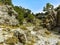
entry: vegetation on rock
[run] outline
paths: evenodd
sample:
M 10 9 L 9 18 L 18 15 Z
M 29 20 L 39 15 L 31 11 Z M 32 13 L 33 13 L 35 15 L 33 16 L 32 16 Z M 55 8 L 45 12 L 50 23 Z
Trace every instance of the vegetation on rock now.
M 52 4 L 48 3 L 46 5 L 43 9 L 43 12 L 41 13 L 34 14 L 30 9 L 26 9 L 20 6 L 14 6 L 11 1 L 13 0 L 0 0 L 1 5 L 0 6 L 0 45 L 60 45 L 60 36 L 55 34 L 55 31 L 53 35 L 52 31 L 48 31 L 51 30 L 53 29 L 51 28 L 55 28 L 54 27 L 59 25 L 60 23 L 60 6 L 59 6 L 55 8 L 54 7 Z

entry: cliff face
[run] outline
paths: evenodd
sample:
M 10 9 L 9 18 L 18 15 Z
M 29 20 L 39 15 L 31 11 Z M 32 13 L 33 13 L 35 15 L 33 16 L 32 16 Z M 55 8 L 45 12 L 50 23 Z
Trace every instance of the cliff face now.
M 18 14 L 16 13 L 12 7 L 12 6 L 7 5 L 4 5 L 0 6 L 0 24 L 4 24 L 13 25 L 17 25 L 19 23 L 17 19 L 16 18 Z

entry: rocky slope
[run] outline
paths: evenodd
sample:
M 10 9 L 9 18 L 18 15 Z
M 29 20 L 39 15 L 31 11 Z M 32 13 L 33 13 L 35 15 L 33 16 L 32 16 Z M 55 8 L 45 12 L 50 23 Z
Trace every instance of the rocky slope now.
M 17 19 L 16 18 L 18 14 L 16 13 L 12 7 L 12 6 L 7 5 L 4 5 L 0 6 L 0 24 L 4 24 L 13 25 L 17 25 L 19 23 Z
M 52 33 L 50 32 L 46 29 L 44 29 L 41 27 L 38 28 L 34 26 L 30 27 L 32 26 L 28 27 L 26 27 L 26 30 L 21 29 L 20 27 L 14 28 L 8 27 L 0 26 L 0 45 L 60 45 L 60 36 Z
M 15 26 L 16 25 L 20 24 L 19 23 L 19 22 L 16 18 L 18 14 L 17 14 L 11 6 L 7 5 L 3 5 L 1 6 L 0 7 L 0 45 L 60 45 L 60 36 L 55 34 L 50 31 L 49 31 L 46 29 L 42 27 L 38 26 L 28 26 L 30 27 L 23 25 L 22 26 L 20 25 L 19 27 Z M 14 27 L 13 26 L 14 24 Z

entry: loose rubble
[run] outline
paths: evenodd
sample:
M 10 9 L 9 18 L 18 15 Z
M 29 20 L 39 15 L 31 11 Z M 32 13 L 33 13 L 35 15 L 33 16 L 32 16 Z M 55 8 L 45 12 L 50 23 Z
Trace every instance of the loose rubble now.
M 0 44 L 5 45 L 59 45 L 60 43 L 60 39 L 59 38 L 60 36 L 52 33 L 50 32 L 46 29 L 41 28 L 38 30 L 33 30 L 34 28 L 34 26 L 31 27 L 33 28 L 29 27 L 27 28 L 26 26 L 27 29 L 30 28 L 30 30 L 23 30 L 18 27 L 19 28 L 14 28 L 16 29 L 5 27 L 7 28 L 0 28 Z M 31 31 L 31 29 L 32 29 L 32 30 Z

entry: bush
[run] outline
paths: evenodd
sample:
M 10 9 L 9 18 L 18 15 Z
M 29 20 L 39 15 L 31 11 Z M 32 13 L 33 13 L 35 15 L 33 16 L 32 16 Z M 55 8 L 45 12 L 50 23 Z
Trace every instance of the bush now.
M 27 30 L 26 26 L 20 26 L 21 29 L 26 30 Z
M 22 16 L 24 15 L 18 15 L 18 19 L 20 24 L 23 24 L 24 17 Z
M 35 17 L 31 14 L 29 14 L 27 18 L 28 23 L 29 22 L 33 22 L 34 18 Z

